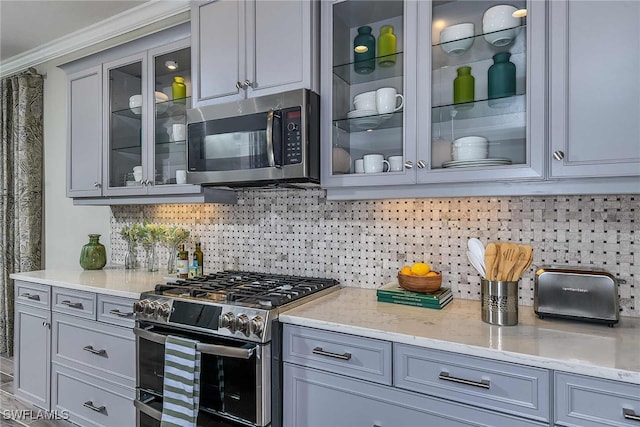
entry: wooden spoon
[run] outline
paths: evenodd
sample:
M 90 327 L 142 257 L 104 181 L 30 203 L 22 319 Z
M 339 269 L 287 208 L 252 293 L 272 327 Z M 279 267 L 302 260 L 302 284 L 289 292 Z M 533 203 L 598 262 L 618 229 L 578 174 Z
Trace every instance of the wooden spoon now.
M 523 273 L 530 265 L 532 261 L 532 247 L 528 245 L 518 245 L 518 251 L 519 249 L 518 257 L 518 261 L 512 272 L 511 276 L 509 281 L 518 281 Z
M 497 245 L 493 243 L 489 243 L 485 249 L 485 258 L 486 279 L 490 281 L 496 280 L 494 275 L 495 267 L 497 267 L 498 261 L 498 249 Z
M 500 281 L 508 281 L 512 271 L 518 260 L 519 249 L 516 245 L 507 243 L 502 245 L 500 249 L 500 267 L 497 280 Z

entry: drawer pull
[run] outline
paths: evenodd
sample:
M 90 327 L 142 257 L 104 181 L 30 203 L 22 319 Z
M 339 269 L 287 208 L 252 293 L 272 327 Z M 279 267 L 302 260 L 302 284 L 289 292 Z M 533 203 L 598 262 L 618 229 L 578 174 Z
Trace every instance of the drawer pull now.
M 102 356 L 106 356 L 107 353 L 106 350 L 102 349 L 98 350 L 95 349 L 90 345 L 88 346 L 83 347 L 83 350 L 90 352 L 90 353 Z
M 439 375 L 439 379 L 467 385 L 469 385 L 486 389 L 490 389 L 490 381 L 484 379 L 479 382 L 458 378 L 450 376 L 448 372 L 441 372 Z
M 125 312 L 120 312 L 119 310 L 115 309 L 109 311 L 109 314 L 115 315 L 120 317 L 124 317 L 128 318 L 133 316 L 135 314 L 132 312 L 127 313 Z
M 336 358 L 343 360 L 350 360 L 352 354 L 348 353 L 340 354 L 329 352 L 324 351 L 321 347 L 317 347 L 312 350 L 313 355 L 314 354 Z
M 625 408 L 623 408 L 623 415 L 625 419 L 627 419 L 635 421 L 640 421 L 640 415 L 636 415 L 636 414 L 633 410 Z
M 83 403 L 83 406 L 96 412 L 102 413 L 106 412 L 106 408 L 105 406 L 95 407 L 92 401 L 88 401 Z
M 65 305 L 71 308 L 78 309 L 83 309 L 83 304 L 79 302 L 77 302 L 73 303 L 68 300 L 64 300 L 60 302 L 62 303 L 60 304 Z
M 24 293 L 19 296 L 27 298 L 31 300 L 40 301 L 40 296 L 36 294 L 32 294 L 34 295 L 28 293 Z

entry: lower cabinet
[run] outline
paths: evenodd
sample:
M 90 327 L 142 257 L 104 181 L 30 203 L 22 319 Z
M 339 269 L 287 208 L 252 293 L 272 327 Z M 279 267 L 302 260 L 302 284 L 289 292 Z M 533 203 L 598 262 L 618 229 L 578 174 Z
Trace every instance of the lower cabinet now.
M 106 426 L 119 427 L 135 425 L 135 338 L 133 333 L 134 321 L 132 309 L 134 300 L 99 294 L 92 292 L 16 281 L 16 288 L 14 376 L 14 391 L 16 396 L 46 410 L 68 413 L 70 421 L 81 426 Z
M 421 347 L 407 346 L 386 341 L 290 325 L 285 325 L 283 339 L 283 402 L 288 402 L 283 406 L 284 427 L 307 426 L 311 427 L 402 426 L 434 425 L 441 426 L 479 425 L 496 426 L 534 426 L 549 425 L 549 371 L 445 352 L 435 352 Z M 430 378 L 435 371 L 434 385 Z M 457 378 L 468 374 L 469 379 Z

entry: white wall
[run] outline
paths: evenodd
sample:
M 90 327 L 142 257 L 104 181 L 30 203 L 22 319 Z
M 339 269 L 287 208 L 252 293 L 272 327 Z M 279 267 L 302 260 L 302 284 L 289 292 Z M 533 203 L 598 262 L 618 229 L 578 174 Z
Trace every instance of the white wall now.
M 72 199 L 66 198 L 66 148 L 67 130 L 66 107 L 66 74 L 56 66 L 64 61 L 54 60 L 36 68 L 39 72 L 46 75 L 44 82 L 44 231 L 44 268 L 51 269 L 66 267 L 79 267 L 79 257 L 81 248 L 88 240 L 88 233 L 97 233 L 102 235 L 101 242 L 106 246 L 108 259 L 110 255 L 110 208 L 101 206 L 73 206 Z

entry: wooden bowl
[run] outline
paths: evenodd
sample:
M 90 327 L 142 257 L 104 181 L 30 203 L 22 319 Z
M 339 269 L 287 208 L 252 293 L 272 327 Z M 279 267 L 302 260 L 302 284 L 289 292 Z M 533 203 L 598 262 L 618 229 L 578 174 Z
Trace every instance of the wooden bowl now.
M 398 273 L 398 281 L 400 286 L 404 289 L 415 292 L 422 293 L 428 293 L 437 291 L 441 287 L 442 279 L 441 273 L 437 273 L 437 276 L 409 276 Z

